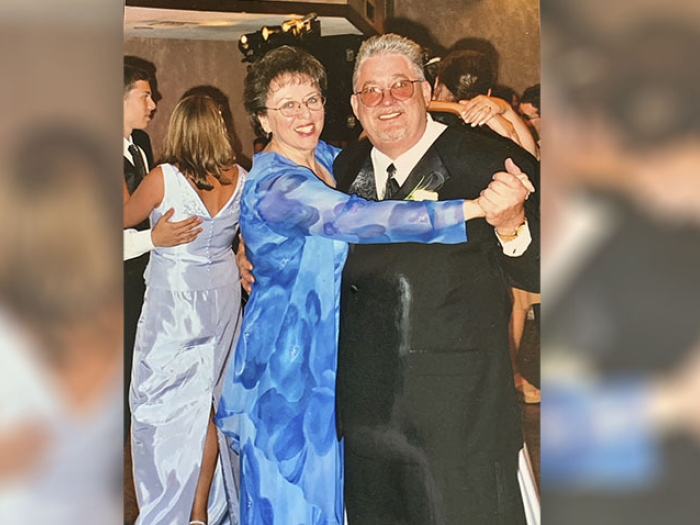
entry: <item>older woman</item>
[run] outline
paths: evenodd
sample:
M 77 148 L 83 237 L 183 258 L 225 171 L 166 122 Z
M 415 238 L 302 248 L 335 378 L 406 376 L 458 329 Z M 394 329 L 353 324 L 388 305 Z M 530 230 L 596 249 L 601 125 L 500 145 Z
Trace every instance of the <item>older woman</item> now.
M 241 337 L 237 345 L 233 365 L 229 369 L 215 422 L 232 437 L 241 455 L 241 525 L 341 524 L 343 520 L 342 482 L 343 478 L 342 445 L 336 438 L 335 411 L 335 386 L 340 276 L 350 243 L 425 242 L 457 243 L 466 241 L 465 220 L 484 215 L 475 201 L 420 202 L 368 201 L 333 190 L 332 164 L 338 149 L 319 141 L 324 119 L 325 72 L 318 61 L 302 50 L 285 46 L 271 51 L 253 66 L 245 80 L 245 105 L 254 122 L 271 140 L 264 150 L 254 157 L 254 164 L 243 191 L 241 206 L 241 228 L 250 260 L 255 266 L 256 282 L 245 311 Z

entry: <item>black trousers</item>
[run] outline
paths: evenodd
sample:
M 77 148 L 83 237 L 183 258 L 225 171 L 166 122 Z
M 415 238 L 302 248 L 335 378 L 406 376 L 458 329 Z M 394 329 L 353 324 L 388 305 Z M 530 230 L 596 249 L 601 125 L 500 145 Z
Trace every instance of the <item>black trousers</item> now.
M 441 489 L 433 478 L 428 462 L 408 463 L 390 458 L 368 458 L 358 455 L 345 446 L 345 502 L 349 525 L 463 525 L 473 523 L 477 525 L 526 525 L 526 520 L 517 475 L 517 454 L 511 454 L 508 459 L 480 465 L 466 479 L 457 474 L 442 473 L 450 485 Z M 445 488 L 451 495 L 444 493 Z
M 144 272 L 150 256 L 145 254 L 139 257 L 124 262 L 124 284 L 123 306 L 124 316 L 123 320 L 124 336 L 124 434 L 125 442 L 129 438 L 130 420 L 131 414 L 129 406 L 129 393 L 133 354 L 137 326 L 141 313 L 145 290 Z

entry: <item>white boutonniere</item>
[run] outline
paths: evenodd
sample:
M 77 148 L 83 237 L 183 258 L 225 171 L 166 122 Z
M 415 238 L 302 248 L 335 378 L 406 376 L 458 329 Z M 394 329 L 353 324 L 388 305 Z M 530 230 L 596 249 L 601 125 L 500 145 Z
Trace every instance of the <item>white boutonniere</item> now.
M 416 186 L 404 200 L 417 201 L 424 201 L 426 200 L 435 201 L 439 200 L 437 191 L 433 191 L 443 185 L 441 180 L 435 189 L 432 179 L 432 173 L 426 181 L 426 177 L 422 177 L 418 184 Z M 432 186 L 434 187 L 428 190 Z
M 424 200 L 437 201 L 438 199 L 438 192 L 421 189 L 417 189 L 413 191 L 409 194 L 411 195 L 407 196 L 407 200 L 416 201 L 426 201 Z

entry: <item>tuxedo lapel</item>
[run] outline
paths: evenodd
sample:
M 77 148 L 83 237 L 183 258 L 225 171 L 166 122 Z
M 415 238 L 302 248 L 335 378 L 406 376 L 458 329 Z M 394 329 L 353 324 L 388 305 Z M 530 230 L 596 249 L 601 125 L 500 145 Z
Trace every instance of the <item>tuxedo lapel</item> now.
M 357 175 L 354 180 L 350 185 L 348 189 L 348 193 L 357 195 L 365 199 L 375 201 L 379 200 L 371 157 L 367 155 Z
M 344 162 L 336 166 L 338 175 L 337 184 L 337 189 L 370 200 L 379 200 L 370 152 L 372 147 L 369 141 L 365 140 L 350 151 L 344 152 L 340 155 L 348 155 Z M 393 198 L 395 200 L 403 200 L 417 188 L 433 192 L 438 192 L 445 182 L 450 179 L 449 172 L 440 155 L 436 145 L 443 137 L 439 137 L 423 156 L 411 172 L 407 179 Z
M 405 200 L 414 190 L 419 189 L 438 193 L 444 184 L 450 177 L 449 173 L 441 158 L 432 145 L 413 169 L 404 183 L 393 197 L 394 200 Z
M 140 177 L 135 166 L 130 161 L 126 156 L 123 157 L 124 165 L 124 174 L 129 194 L 133 194 L 135 190 L 140 182 Z

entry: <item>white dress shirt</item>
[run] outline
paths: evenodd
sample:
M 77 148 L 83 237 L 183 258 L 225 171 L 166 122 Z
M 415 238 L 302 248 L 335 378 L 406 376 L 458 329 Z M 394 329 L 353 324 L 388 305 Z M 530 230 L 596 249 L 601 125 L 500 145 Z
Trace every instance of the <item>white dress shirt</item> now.
M 151 235 L 151 229 L 140 231 L 131 228 L 124 230 L 123 239 L 123 260 L 131 259 L 139 256 L 153 249 L 154 247 Z M 128 148 L 133 144 L 131 137 L 127 138 L 123 137 L 123 156 L 133 164 L 133 158 Z M 148 171 L 150 167 L 142 149 L 137 146 L 143 159 L 144 165 Z
M 428 115 L 428 120 L 426 129 L 420 140 L 412 147 L 407 151 L 395 159 L 392 159 L 374 147 L 371 151 L 371 157 L 374 169 L 376 185 L 379 199 L 383 199 L 388 176 L 387 171 L 388 166 L 393 163 L 396 169 L 395 179 L 401 187 L 410 174 L 413 169 L 439 136 L 444 132 L 447 126 L 434 120 Z
M 123 230 L 123 260 L 127 260 L 138 257 L 154 248 L 151 235 L 151 229 L 140 231 L 131 228 Z

